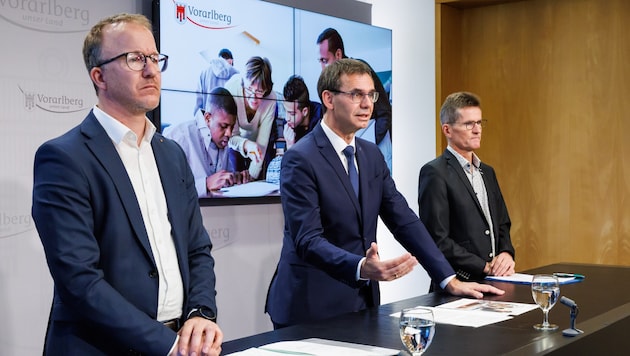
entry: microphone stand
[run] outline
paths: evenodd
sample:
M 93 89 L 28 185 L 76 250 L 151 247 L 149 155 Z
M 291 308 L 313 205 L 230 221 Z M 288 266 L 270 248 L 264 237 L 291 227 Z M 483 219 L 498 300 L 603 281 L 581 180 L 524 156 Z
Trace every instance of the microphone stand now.
M 570 328 L 568 329 L 563 330 L 563 334 L 564 336 L 573 337 L 583 333 L 583 331 L 575 327 L 576 320 L 577 314 L 578 316 L 579 310 L 577 304 L 573 304 L 570 308 L 571 308 L 570 313 Z

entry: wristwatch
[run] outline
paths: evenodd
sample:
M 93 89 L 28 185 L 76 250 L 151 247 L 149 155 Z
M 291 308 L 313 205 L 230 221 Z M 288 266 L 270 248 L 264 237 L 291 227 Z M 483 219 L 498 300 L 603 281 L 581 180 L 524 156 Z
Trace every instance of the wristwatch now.
M 193 308 L 189 313 L 187 319 L 189 319 L 193 317 L 201 317 L 216 323 L 216 319 L 217 319 L 216 315 L 210 308 L 204 307 L 199 307 L 197 308 Z

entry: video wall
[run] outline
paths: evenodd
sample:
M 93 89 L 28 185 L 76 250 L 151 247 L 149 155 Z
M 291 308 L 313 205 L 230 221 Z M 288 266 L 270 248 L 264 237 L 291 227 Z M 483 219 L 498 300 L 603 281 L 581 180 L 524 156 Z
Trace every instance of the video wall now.
M 257 0 L 192 0 L 188 1 L 160 0 L 153 3 L 160 52 L 169 56 L 168 68 L 162 75 L 162 102 L 154 115 L 164 135 L 177 141 L 185 151 L 195 176 L 198 194 L 207 205 L 270 202 L 279 201 L 279 165 L 283 152 L 293 145 L 321 119 L 321 110 L 316 85 L 323 66 L 318 39 L 325 29 L 334 29 L 342 38 L 346 56 L 363 60 L 372 67 L 384 91 L 380 96 L 378 105 L 388 110 L 387 125 L 377 128 L 377 118 L 356 135 L 377 143 L 391 170 L 391 37 L 392 30 Z M 285 98 L 285 85 L 291 97 L 300 88 L 306 87 L 310 103 L 305 110 L 291 98 Z M 234 122 L 220 113 L 234 112 Z M 232 97 L 235 105 L 223 100 L 225 96 Z

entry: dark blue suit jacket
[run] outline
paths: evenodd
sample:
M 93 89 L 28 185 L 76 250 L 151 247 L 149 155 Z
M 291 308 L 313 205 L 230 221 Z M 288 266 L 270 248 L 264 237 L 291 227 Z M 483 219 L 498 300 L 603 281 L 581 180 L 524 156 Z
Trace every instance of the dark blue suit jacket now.
M 55 288 L 44 353 L 52 355 L 95 355 L 137 353 L 156 355 L 166 355 L 175 341 L 176 333 L 156 320 L 158 300 L 158 273 L 139 206 L 130 180 L 112 141 L 91 112 L 82 123 L 67 133 L 42 145 L 36 153 L 35 160 L 32 214 L 43 245 Z M 170 222 L 184 288 L 183 318 L 195 306 L 206 306 L 216 312 L 214 262 L 211 256 L 211 243 L 202 223 L 193 177 L 183 152 L 176 143 L 156 133 L 151 142 L 165 194 Z
M 378 282 L 356 281 L 357 266 L 372 242 L 376 241 L 377 220 L 380 216 L 395 238 L 418 259 L 434 280 L 441 281 L 454 272 L 402 195 L 398 192 L 382 155 L 376 145 L 361 139 L 356 139 L 356 155 L 359 169 L 360 189 L 360 200 L 356 197 L 347 174 L 337 154 L 320 125 L 286 152 L 283 158 L 280 178 L 282 203 L 285 219 L 284 237 L 280 260 L 267 297 L 267 310 L 274 322 L 282 324 L 293 324 L 322 319 L 376 305 L 380 302 Z
M 420 217 L 438 245 L 455 270 L 459 279 L 466 280 L 481 280 L 485 278 L 483 271 L 486 263 L 492 260 L 492 248 L 489 232 L 489 224 L 469 180 L 456 157 L 447 148 L 442 155 L 422 167 L 419 178 L 419 191 L 418 200 L 420 208 Z M 482 162 L 480 167 L 483 173 L 483 181 L 487 191 L 489 208 L 494 230 L 496 253 L 507 252 L 514 257 L 515 251 L 510 238 L 510 219 L 494 170 Z

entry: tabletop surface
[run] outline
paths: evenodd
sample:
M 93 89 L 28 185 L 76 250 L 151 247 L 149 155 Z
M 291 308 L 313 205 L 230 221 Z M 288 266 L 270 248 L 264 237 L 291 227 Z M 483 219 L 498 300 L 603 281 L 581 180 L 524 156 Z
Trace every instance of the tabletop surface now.
M 558 355 L 593 349 L 614 351 L 616 347 L 630 345 L 630 337 L 624 336 L 630 324 L 630 267 L 561 263 L 523 271 L 529 274 L 561 272 L 579 273 L 586 276 L 581 282 L 561 285 L 559 294 L 575 301 L 579 308 L 576 325 L 584 334 L 571 338 L 562 335 L 562 330 L 570 327 L 570 309 L 558 302 L 549 313 L 549 321 L 560 326 L 556 331 L 537 331 L 532 326 L 542 321 L 543 315 L 541 309 L 535 309 L 512 319 L 478 328 L 438 324 L 433 342 L 426 355 L 491 355 L 506 354 L 517 355 L 550 354 Z M 278 341 L 297 340 L 313 337 L 365 344 L 402 350 L 397 318 L 390 316 L 404 308 L 419 306 L 436 306 L 460 298 L 441 292 L 437 292 L 399 301 L 355 313 L 348 314 L 316 323 L 299 325 L 225 342 L 223 346 L 223 355 Z M 507 292 L 501 296 L 485 296 L 485 300 L 533 303 L 530 285 L 495 282 L 487 282 Z

